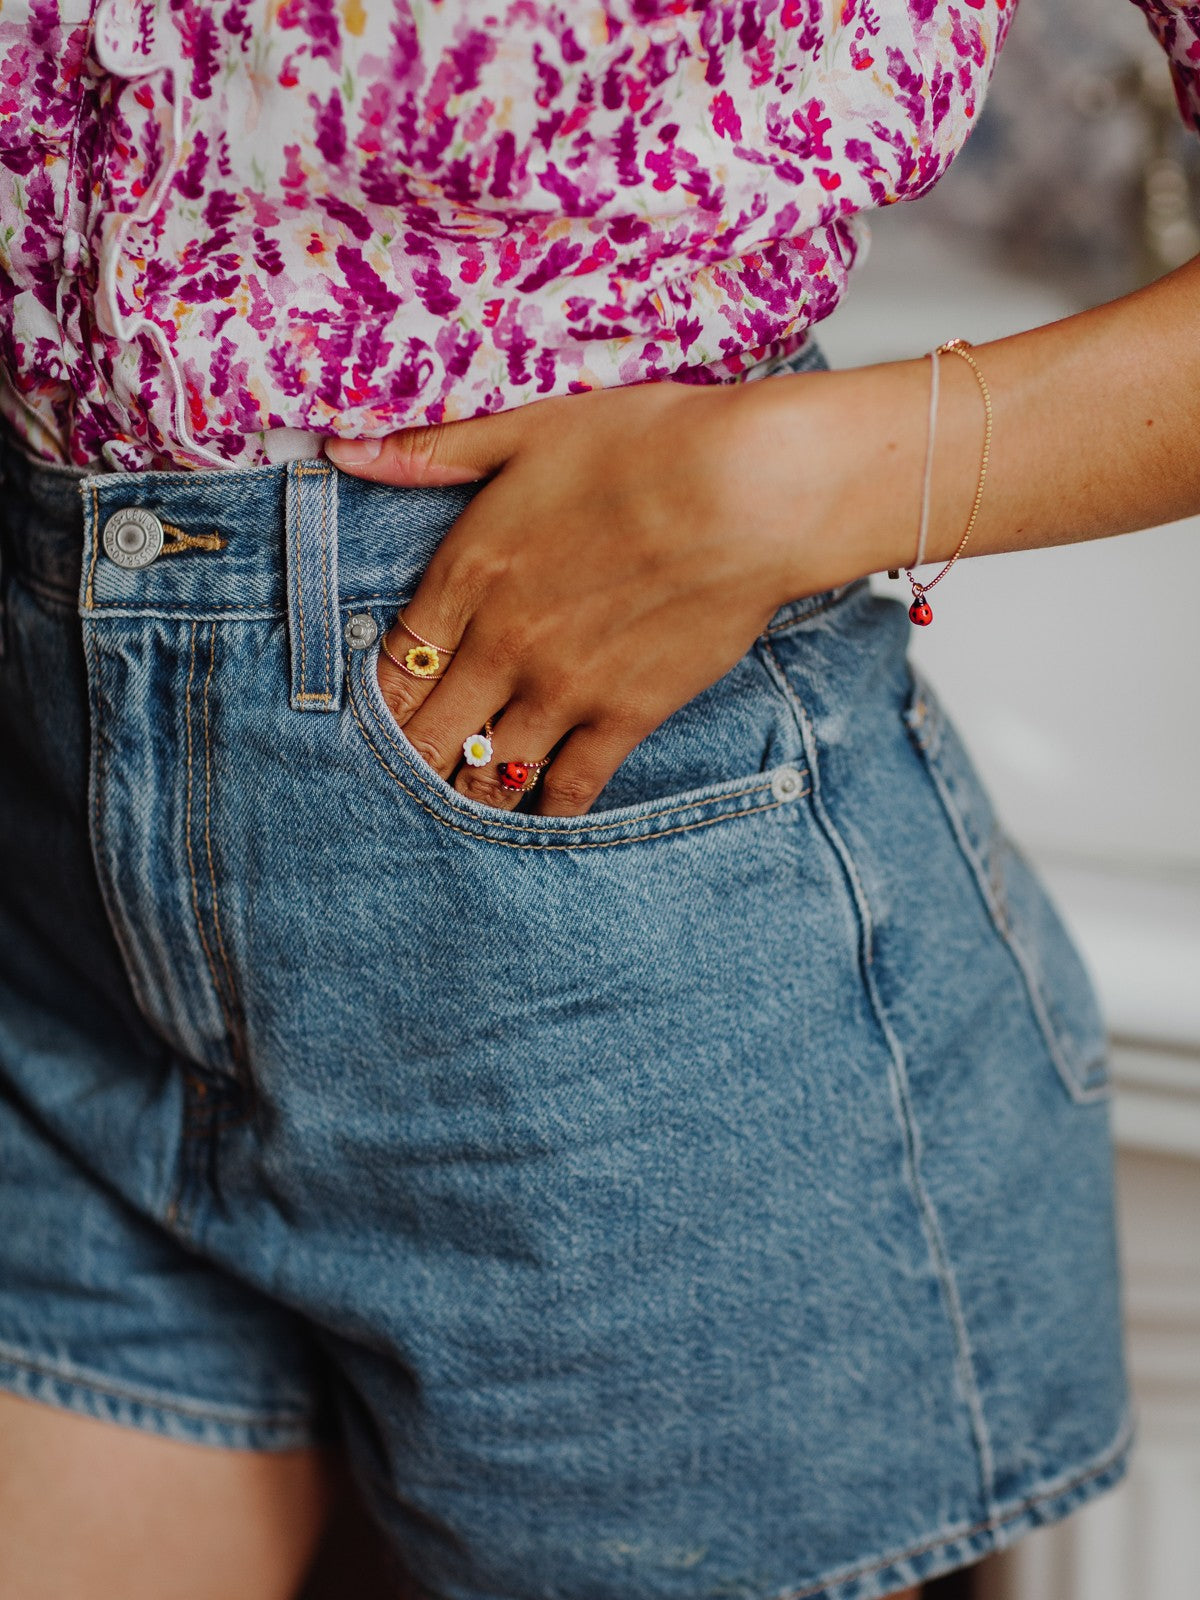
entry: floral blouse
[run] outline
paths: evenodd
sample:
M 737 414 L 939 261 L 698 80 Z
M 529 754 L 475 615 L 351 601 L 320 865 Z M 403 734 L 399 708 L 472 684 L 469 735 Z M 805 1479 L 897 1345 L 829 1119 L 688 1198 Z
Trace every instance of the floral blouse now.
M 522 0 L 0 0 L 0 409 L 26 447 L 46 460 L 132 469 L 252 465 L 270 458 L 278 430 L 359 436 L 495 411 L 551 395 L 662 378 L 713 383 L 793 347 L 836 305 L 861 246 L 861 213 L 924 192 L 945 170 L 971 129 L 1015 0 Z M 1200 4 L 1141 0 L 1173 61 L 1186 110 L 1200 120 Z

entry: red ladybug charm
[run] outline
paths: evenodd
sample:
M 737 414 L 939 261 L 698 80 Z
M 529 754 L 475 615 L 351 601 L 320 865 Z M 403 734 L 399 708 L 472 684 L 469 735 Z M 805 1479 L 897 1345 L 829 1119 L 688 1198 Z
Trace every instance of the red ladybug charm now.
M 501 783 L 506 789 L 513 790 L 523 789 L 529 777 L 529 764 L 521 762 L 510 761 L 499 764 L 498 775 Z
M 918 626 L 927 626 L 932 622 L 933 614 L 931 607 L 923 594 L 919 594 L 915 597 L 908 614 L 912 623 Z

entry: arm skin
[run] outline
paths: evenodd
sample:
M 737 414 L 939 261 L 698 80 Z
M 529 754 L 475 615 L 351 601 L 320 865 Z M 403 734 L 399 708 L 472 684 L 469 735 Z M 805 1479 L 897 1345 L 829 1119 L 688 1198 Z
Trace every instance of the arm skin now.
M 1200 512 L 1200 262 L 1199 258 L 1137 293 L 1047 326 L 974 348 L 973 352 L 987 380 L 994 403 L 994 441 L 980 515 L 964 556 L 1083 541 L 1154 526 Z M 842 486 L 844 513 L 830 507 L 829 523 L 854 550 L 853 566 L 866 573 L 911 561 L 915 541 L 898 511 L 911 510 L 914 530 L 919 503 L 918 462 L 924 449 L 930 364 L 924 359 L 830 375 L 833 415 L 862 415 L 859 437 L 882 442 L 860 465 L 857 491 L 851 475 Z M 941 361 L 942 382 L 928 560 L 945 561 L 964 530 L 977 479 L 984 415 L 976 381 L 966 364 L 952 356 Z M 800 426 L 821 427 L 812 416 Z
M 342 469 L 385 484 L 416 486 L 489 479 L 438 548 L 406 615 L 426 637 L 460 648 L 432 688 L 380 662 L 380 687 L 418 754 L 466 793 L 488 805 L 510 808 L 519 798 L 500 786 L 495 767 L 460 767 L 462 740 L 496 717 L 495 763 L 556 753 L 537 797 L 542 814 L 584 813 L 634 744 L 739 660 L 780 604 L 913 559 L 926 443 L 929 362 L 921 358 L 827 374 L 784 375 L 745 385 L 642 384 L 541 401 L 490 416 L 394 434 L 382 441 L 328 441 L 327 453 Z M 994 403 L 994 438 L 982 507 L 965 556 L 1081 541 L 1168 522 L 1200 510 L 1200 262 L 1199 258 L 1142 291 L 1054 324 L 975 348 Z M 983 408 L 975 377 L 963 361 L 945 357 L 926 577 L 961 539 L 975 491 L 983 432 Z M 412 641 L 394 627 L 388 645 L 402 655 Z

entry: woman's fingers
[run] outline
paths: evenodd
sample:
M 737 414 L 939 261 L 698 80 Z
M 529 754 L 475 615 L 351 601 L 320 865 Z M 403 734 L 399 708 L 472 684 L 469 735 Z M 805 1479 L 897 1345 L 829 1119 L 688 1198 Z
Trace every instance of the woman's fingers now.
M 563 719 L 538 710 L 532 703 L 516 701 L 497 720 L 492 731 L 492 760 L 483 767 L 461 767 L 454 781 L 457 790 L 470 798 L 497 809 L 513 809 L 527 793 L 537 789 L 536 812 L 541 815 L 574 816 L 589 811 L 619 765 L 649 729 L 636 730 L 563 725 Z
M 543 762 L 569 729 L 560 716 L 548 715 L 523 702 L 516 702 L 495 720 L 491 737 L 492 755 L 488 763 L 476 767 L 464 762 L 454 781 L 456 789 L 465 796 L 495 809 L 512 809 L 537 785 Z
M 640 727 L 636 732 L 615 725 L 606 729 L 589 726 L 579 727 L 568 737 L 543 773 L 535 809 L 538 814 L 548 816 L 575 816 L 588 812 L 617 769 L 637 744 L 652 730 Z
M 505 688 L 496 686 L 495 679 L 472 669 L 469 662 L 456 660 L 456 664 L 410 714 L 403 725 L 406 738 L 421 759 L 448 781 L 459 764 L 465 761 L 475 770 L 480 770 L 492 760 L 492 739 L 487 739 L 467 756 L 463 744 L 478 735 L 483 740 L 488 723 L 495 719 L 506 698 Z
M 457 645 L 444 642 L 449 631 L 444 624 L 440 633 L 415 632 L 407 623 L 409 607 L 403 613 L 405 623 L 398 618 L 383 636 L 378 664 L 379 687 L 387 705 L 398 725 L 405 726 L 447 672 L 455 659 Z
M 397 723 L 406 729 L 410 720 L 444 681 L 451 679 L 462 689 L 464 653 L 469 654 L 467 634 L 487 593 L 491 572 L 487 554 L 486 524 L 476 529 L 477 516 L 469 506 L 456 522 L 434 554 L 414 594 L 383 638 L 378 674 L 381 691 Z M 497 668 L 504 664 L 495 659 L 477 663 L 481 673 L 505 690 L 486 707 L 488 715 L 506 702 L 508 685 Z M 429 762 L 446 776 L 450 773 L 441 760 Z M 470 730 L 465 729 L 459 735 L 458 748 Z M 480 649 L 477 638 L 474 642 L 477 657 Z M 438 749 L 445 740 L 439 735 Z
M 400 430 L 381 439 L 347 440 L 332 438 L 325 441 L 325 455 L 342 471 L 370 480 L 400 486 L 439 486 L 474 481 L 494 474 L 512 454 L 524 429 L 529 425 L 525 413 L 533 408 L 529 406 L 455 422 Z

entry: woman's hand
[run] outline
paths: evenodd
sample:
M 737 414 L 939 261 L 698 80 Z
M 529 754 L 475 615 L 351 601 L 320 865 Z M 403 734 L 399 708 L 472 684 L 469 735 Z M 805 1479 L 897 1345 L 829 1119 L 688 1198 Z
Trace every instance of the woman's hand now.
M 790 374 L 749 384 L 700 388 L 666 382 L 589 392 L 438 427 L 405 430 L 376 443 L 329 441 L 326 453 L 339 467 L 365 479 L 401 486 L 441 485 L 490 478 L 442 542 L 403 615 L 422 638 L 455 651 L 434 683 L 411 677 L 381 654 L 378 681 L 389 707 L 419 755 L 466 795 L 496 808 L 512 808 L 521 794 L 500 783 L 500 764 L 554 758 L 542 781 L 537 809 L 547 816 L 586 812 L 627 754 L 670 714 L 725 673 L 745 652 L 781 603 L 854 574 L 813 560 L 805 539 L 806 505 L 797 483 L 803 450 L 792 409 L 773 406 L 781 385 L 816 387 L 828 379 Z M 494 722 L 493 758 L 483 766 L 462 765 L 464 740 Z M 393 625 L 386 644 L 401 661 L 418 640 Z
M 401 431 L 381 442 L 329 441 L 330 460 L 361 477 L 404 487 L 489 479 L 439 547 L 405 615 L 426 639 L 457 648 L 444 675 L 432 686 L 380 661 L 381 690 L 417 752 L 448 779 L 460 768 L 464 739 L 495 721 L 494 760 L 456 772 L 459 791 L 496 807 L 512 807 L 520 797 L 498 781 L 498 763 L 554 756 L 539 797 L 541 814 L 574 815 L 587 810 L 628 752 L 670 714 L 726 672 L 743 655 L 780 603 L 912 560 L 918 522 L 929 388 L 928 362 L 918 359 L 825 374 L 783 375 L 747 384 L 694 387 L 665 381 L 557 398 L 445 426 Z M 1153 285 L 1103 307 L 974 349 L 995 401 L 995 433 L 981 510 L 967 556 L 1100 537 L 1200 513 L 1199 257 Z M 928 547 L 929 562 L 944 563 L 959 544 L 979 477 L 982 410 L 974 376 L 958 361 L 943 364 Z M 415 641 L 393 627 L 387 643 L 402 658 Z

